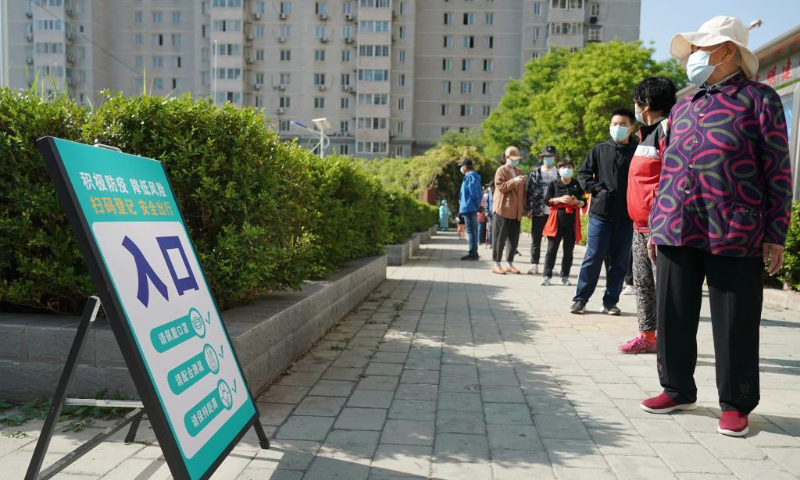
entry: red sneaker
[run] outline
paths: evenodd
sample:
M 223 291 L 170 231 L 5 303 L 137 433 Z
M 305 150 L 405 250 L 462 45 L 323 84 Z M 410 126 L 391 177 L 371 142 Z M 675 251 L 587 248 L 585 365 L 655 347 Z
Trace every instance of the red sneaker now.
M 644 410 L 650 413 L 657 414 L 665 414 L 670 413 L 676 410 L 694 410 L 698 404 L 694 403 L 679 403 L 670 398 L 665 392 L 655 397 L 650 398 L 642 402 L 641 407 Z
M 618 350 L 622 353 L 627 354 L 656 353 L 656 341 L 645 337 L 640 334 L 625 344 L 619 347 Z
M 748 419 L 748 414 L 737 411 L 722 411 L 721 417 L 719 421 L 718 432 L 726 436 L 739 437 L 745 436 L 749 432 Z

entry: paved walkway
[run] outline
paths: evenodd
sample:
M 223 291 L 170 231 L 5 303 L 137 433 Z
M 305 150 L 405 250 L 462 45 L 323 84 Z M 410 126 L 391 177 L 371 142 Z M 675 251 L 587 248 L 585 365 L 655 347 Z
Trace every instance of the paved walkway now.
M 707 305 L 700 328 L 697 379 L 701 409 L 669 416 L 649 415 L 638 408 L 641 399 L 660 392 L 652 355 L 623 356 L 615 348 L 636 333 L 634 297 L 624 297 L 620 305 L 625 314 L 618 318 L 601 315 L 600 293 L 589 304 L 590 313 L 581 317 L 567 314 L 575 287 L 539 287 L 539 277 L 491 275 L 489 258 L 476 262 L 458 261 L 466 248 L 452 233 L 436 237 L 410 265 L 389 268 L 389 277 L 369 299 L 258 399 L 263 424 L 274 438 L 272 450 L 260 451 L 253 435 L 246 437 L 213 477 L 218 479 L 345 480 L 437 479 L 441 480 L 636 479 L 728 480 L 732 478 L 776 480 L 800 478 L 800 350 L 800 316 L 797 312 L 765 310 L 762 331 L 762 404 L 751 418 L 751 434 L 745 439 L 733 439 L 716 434 L 717 408 L 714 382 L 714 359 Z M 122 479 L 169 478 L 169 473 L 150 432 L 145 432 L 140 444 L 123 445 L 122 433 L 70 468 L 62 479 Z M 5 478 L 21 478 L 40 424 L 34 421 L 22 428 L 31 434 L 21 440 L 0 436 L 0 460 Z M 95 433 L 90 429 L 76 434 L 60 433 L 50 449 L 57 452 L 73 449 L 77 440 Z M 579 270 L 580 254 L 573 271 L 573 282 Z

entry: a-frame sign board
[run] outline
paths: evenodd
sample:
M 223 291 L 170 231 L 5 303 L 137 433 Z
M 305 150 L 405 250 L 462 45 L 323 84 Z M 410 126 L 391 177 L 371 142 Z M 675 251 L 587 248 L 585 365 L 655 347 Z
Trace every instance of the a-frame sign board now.
M 215 301 L 207 283 L 164 168 L 160 161 L 45 136 L 37 142 L 88 267 L 92 279 L 155 434 L 173 476 L 177 480 L 207 479 L 250 427 L 255 428 L 263 447 L 268 447 L 257 411 Z

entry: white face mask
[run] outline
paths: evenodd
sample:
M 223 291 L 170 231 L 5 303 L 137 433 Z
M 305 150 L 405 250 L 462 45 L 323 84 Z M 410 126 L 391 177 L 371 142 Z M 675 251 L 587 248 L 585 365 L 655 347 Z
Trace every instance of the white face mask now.
M 699 87 L 701 87 L 708 79 L 712 74 L 716 66 L 725 62 L 721 62 L 715 65 L 709 65 L 710 58 L 711 54 L 723 47 L 721 46 L 712 51 L 698 50 L 690 55 L 687 61 L 686 72 L 690 82 Z
M 511 167 L 515 167 L 519 164 L 519 160 L 513 160 L 509 159 L 508 161 L 507 159 L 507 165 Z
M 467 167 L 466 166 L 462 166 L 460 170 L 462 174 L 462 175 L 466 175 L 467 171 Z
M 564 167 L 559 169 L 559 174 L 562 178 L 566 179 L 571 178 L 573 173 L 573 169 L 568 167 Z

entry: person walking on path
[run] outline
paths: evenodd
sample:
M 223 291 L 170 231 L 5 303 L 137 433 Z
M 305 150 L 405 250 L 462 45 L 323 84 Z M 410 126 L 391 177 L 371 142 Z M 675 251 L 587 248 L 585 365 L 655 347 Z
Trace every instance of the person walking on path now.
M 468 241 L 468 254 L 460 259 L 462 260 L 478 260 L 478 223 L 477 214 L 483 198 L 481 186 L 481 177 L 474 169 L 474 165 L 472 160 L 467 158 L 459 162 L 460 170 L 464 177 L 460 190 L 459 213 L 463 215 Z
M 531 221 L 531 266 L 527 273 L 534 275 L 539 275 L 539 265 L 544 228 L 550 213 L 550 208 L 545 201 L 546 190 L 550 184 L 558 179 L 558 170 L 555 164 L 558 158 L 556 146 L 546 146 L 539 155 L 542 163 L 534 167 L 529 174 L 526 187 L 526 210 L 525 214 Z
M 639 334 L 618 349 L 624 354 L 656 353 L 656 304 L 655 267 L 648 258 L 647 246 L 650 239 L 649 218 L 656 195 L 661 174 L 663 153 L 666 146 L 668 135 L 668 122 L 667 117 L 676 100 L 676 87 L 672 81 L 663 77 L 649 77 L 640 83 L 634 90 L 634 112 L 639 123 L 643 124 L 638 133 L 639 143 L 631 163 L 629 174 L 627 200 L 628 212 L 633 222 L 632 275 L 637 304 Z
M 447 200 L 442 199 L 439 209 L 439 229 L 442 231 L 447 231 L 449 227 L 450 216 L 451 214 L 450 210 L 447 204 Z
M 762 310 L 764 263 L 769 274 L 776 274 L 782 266 L 792 198 L 792 176 L 786 120 L 780 97 L 771 86 L 751 80 L 758 69 L 758 60 L 747 47 L 749 31 L 737 17 L 717 16 L 703 24 L 697 32 L 676 34 L 671 41 L 670 53 L 684 65 L 689 79 L 699 89 L 676 104 L 669 116 L 670 129 L 657 196 L 650 218 L 651 239 L 650 252 L 657 262 L 657 368 L 663 393 L 642 402 L 642 409 L 655 414 L 696 408 L 697 392 L 694 376 L 697 354 L 697 333 L 705 279 L 707 283 L 716 363 L 716 381 L 721 411 L 717 432 L 731 436 L 745 436 L 749 430 L 748 415 L 759 404 L 759 328 Z
M 572 178 L 574 167 L 572 162 L 568 157 L 559 162 L 558 167 L 559 179 L 552 181 L 548 186 L 544 200 L 551 208 L 543 233 L 548 239 L 547 250 L 543 278 L 541 285 L 546 286 L 550 285 L 560 243 L 564 244 L 560 276 L 560 283 L 565 286 L 572 285 L 569 279 L 570 272 L 573 261 L 573 253 L 574 247 L 581 239 L 580 209 L 583 205 L 583 190 L 578 182 Z
M 520 232 L 521 219 L 524 213 L 525 193 L 525 176 L 517 167 L 521 158 L 518 148 L 510 145 L 503 154 L 504 165 L 497 169 L 494 181 L 496 188 L 493 204 L 494 210 L 493 227 L 493 259 L 495 264 L 493 272 L 497 274 L 517 274 L 521 272 L 512 265 L 517 250 Z M 504 248 L 508 247 L 506 258 L 507 265 L 504 269 L 501 264 Z
M 620 315 L 621 311 L 617 306 L 622 289 L 631 251 L 632 233 L 632 224 L 627 211 L 627 187 L 630 162 L 636 149 L 636 144 L 630 137 L 635 120 L 634 113 L 627 109 L 617 109 L 612 113 L 609 130 L 612 139 L 594 146 L 579 169 L 578 178 L 584 190 L 592 194 L 586 251 L 579 275 L 576 294 L 570 311 L 575 314 L 584 314 L 587 303 L 595 291 L 605 259 L 608 263 L 606 287 L 603 299 L 604 314 Z

